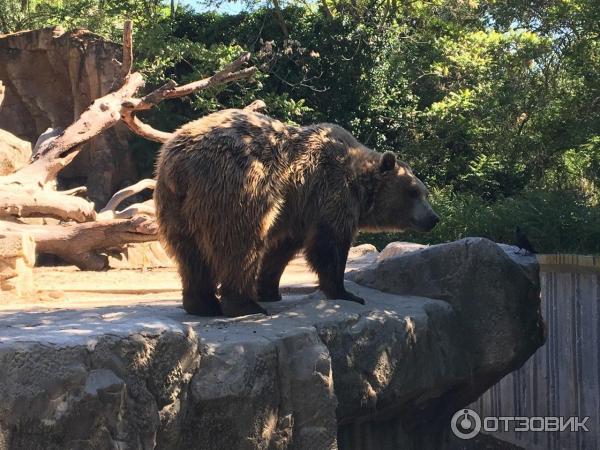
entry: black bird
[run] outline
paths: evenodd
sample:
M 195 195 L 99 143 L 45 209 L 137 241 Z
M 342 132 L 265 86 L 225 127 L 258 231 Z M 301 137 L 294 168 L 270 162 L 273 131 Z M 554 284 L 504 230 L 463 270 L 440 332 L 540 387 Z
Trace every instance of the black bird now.
M 515 243 L 519 250 L 515 253 L 520 253 L 521 250 L 525 250 L 527 252 L 524 254 L 535 254 L 536 252 L 533 247 L 526 235 L 519 226 L 516 226 L 515 231 Z

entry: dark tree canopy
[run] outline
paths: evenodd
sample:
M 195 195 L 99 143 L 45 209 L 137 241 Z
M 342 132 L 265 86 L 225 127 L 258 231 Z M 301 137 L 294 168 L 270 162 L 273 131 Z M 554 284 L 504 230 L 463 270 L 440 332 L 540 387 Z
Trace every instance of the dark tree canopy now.
M 521 225 L 541 251 L 600 252 L 600 215 L 598 211 L 600 163 L 600 10 L 593 0 L 549 1 L 436 0 L 432 1 L 359 0 L 250 3 L 242 13 L 201 12 L 157 0 L 78 0 L 69 2 L 0 0 L 0 33 L 57 24 L 67 28 L 81 26 L 118 40 L 125 16 L 136 22 L 136 64 L 150 82 L 158 86 L 171 77 L 181 84 L 216 70 L 243 50 L 251 51 L 261 71 L 254 84 L 242 83 L 202 92 L 190 99 L 162 104 L 144 118 L 159 129 L 169 130 L 186 121 L 224 107 L 242 107 L 259 97 L 267 103 L 271 116 L 298 123 L 325 121 L 337 123 L 351 130 L 361 141 L 379 151 L 395 151 L 432 187 L 433 199 L 445 220 L 427 240 L 434 242 L 476 234 L 511 242 L 515 225 Z M 156 148 L 141 140 L 135 145 L 139 167 L 150 175 Z

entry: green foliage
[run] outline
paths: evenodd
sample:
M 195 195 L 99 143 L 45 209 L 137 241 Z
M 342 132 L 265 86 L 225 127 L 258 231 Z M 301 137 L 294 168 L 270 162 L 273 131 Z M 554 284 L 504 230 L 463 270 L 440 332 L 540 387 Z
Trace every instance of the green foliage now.
M 167 11 L 161 0 L 14 0 L 0 0 L 0 34 L 18 31 L 24 29 L 32 29 L 59 25 L 67 29 L 82 27 L 114 39 L 120 40 L 122 24 L 125 19 L 134 17 L 139 26 L 144 27 L 152 24 L 156 19 L 165 15 Z
M 143 117 L 156 127 L 167 130 L 218 109 L 243 106 L 258 98 L 265 100 L 271 115 L 291 123 L 335 122 L 351 130 L 361 142 L 379 151 L 395 151 L 431 187 L 443 221 L 429 237 L 408 236 L 437 242 L 472 234 L 510 241 L 515 223 L 522 224 L 542 250 L 597 251 L 600 160 L 600 38 L 600 10 L 594 0 L 546 1 L 448 0 L 397 2 L 379 2 L 375 0 L 351 0 L 284 3 L 280 21 L 271 2 L 248 1 L 248 10 L 236 15 L 195 11 L 180 7 L 171 12 L 168 2 L 157 0 L 117 0 L 28 1 L 0 0 L 0 32 L 51 25 L 84 26 L 118 41 L 123 18 L 134 18 L 136 65 L 148 77 L 150 89 L 171 78 L 181 83 L 207 76 L 247 49 L 262 72 L 253 82 L 245 81 L 161 105 Z M 141 172 L 149 175 L 157 147 L 140 140 L 133 145 Z
M 433 206 L 443 219 L 433 231 L 427 234 L 409 233 L 359 234 L 357 243 L 372 243 L 380 249 L 392 241 L 412 241 L 427 244 L 436 244 L 472 236 L 482 236 L 498 242 L 514 243 L 514 231 L 517 224 L 523 228 L 538 252 L 600 253 L 600 208 L 590 206 L 590 199 L 578 192 L 566 191 L 530 191 L 520 195 L 503 199 L 490 203 L 473 194 L 456 194 L 446 190 L 433 190 L 432 195 Z

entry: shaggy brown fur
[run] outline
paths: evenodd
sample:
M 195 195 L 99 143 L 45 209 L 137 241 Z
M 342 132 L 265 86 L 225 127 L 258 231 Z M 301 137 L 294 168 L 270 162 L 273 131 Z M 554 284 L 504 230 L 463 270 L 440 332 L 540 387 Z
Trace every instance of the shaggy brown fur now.
M 327 297 L 365 302 L 344 288 L 343 277 L 348 251 L 358 229 L 382 230 L 431 229 L 438 218 L 428 205 L 426 189 L 405 164 L 396 162 L 394 155 L 374 152 L 356 141 L 350 133 L 336 125 L 322 124 L 305 127 L 291 127 L 261 114 L 237 110 L 225 110 L 185 125 L 163 146 L 157 164 L 156 208 L 161 239 L 177 262 L 182 279 L 184 308 L 191 314 L 236 316 L 265 311 L 255 301 L 279 301 L 279 282 L 285 266 L 300 249 L 304 249 L 309 263 L 319 276 L 320 287 Z M 217 299 L 218 284 L 221 298 Z

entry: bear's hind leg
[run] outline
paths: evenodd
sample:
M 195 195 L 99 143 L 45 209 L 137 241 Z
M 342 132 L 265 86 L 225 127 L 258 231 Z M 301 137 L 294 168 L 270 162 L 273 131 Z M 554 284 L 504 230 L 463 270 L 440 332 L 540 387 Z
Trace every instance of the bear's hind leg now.
M 211 270 L 206 260 L 193 241 L 187 239 L 181 241 L 174 249 L 182 282 L 183 306 L 187 313 L 200 316 L 218 316 L 223 314 L 220 304 L 216 296 L 216 284 Z
M 351 238 L 341 239 L 329 226 L 320 225 L 314 234 L 308 241 L 306 247 L 306 254 L 308 262 L 318 275 L 320 288 L 329 299 L 341 299 L 364 304 L 365 300 L 347 291 L 344 286 L 344 275 L 347 258 L 350 247 Z
M 263 257 L 257 283 L 257 297 L 258 301 L 267 302 L 274 302 L 282 299 L 279 289 L 279 285 L 281 277 L 288 263 L 301 248 L 303 244 L 291 238 L 287 238 L 272 247 Z

